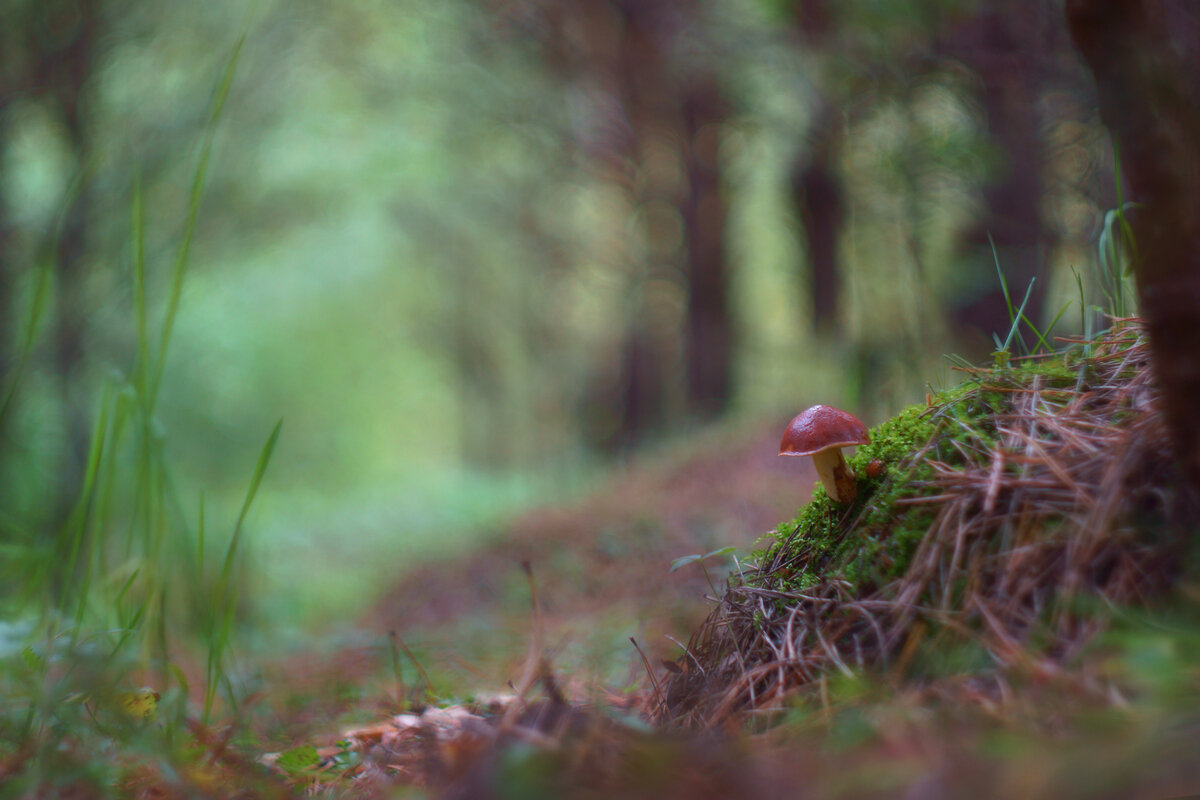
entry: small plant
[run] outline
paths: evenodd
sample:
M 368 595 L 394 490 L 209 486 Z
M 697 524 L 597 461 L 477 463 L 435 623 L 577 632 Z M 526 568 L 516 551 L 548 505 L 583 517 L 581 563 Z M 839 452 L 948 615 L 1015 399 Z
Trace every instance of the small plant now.
M 1123 196 L 1120 152 L 1114 140 L 1114 179 L 1117 201 L 1116 207 L 1107 211 L 1098 241 L 1098 257 L 1100 288 L 1107 302 L 1107 313 L 1114 318 L 1125 318 L 1136 314 L 1133 296 L 1129 286 L 1134 267 L 1138 260 L 1138 250 L 1132 227 L 1125 213 L 1140 207 L 1137 203 L 1124 201 Z
M 295 778 L 307 776 L 311 778 L 312 774 L 320 764 L 320 757 L 316 748 L 311 745 L 302 745 L 280 753 L 274 765 L 284 772 L 290 777 Z
M 993 339 L 996 349 L 992 354 L 994 366 L 998 369 L 1008 368 L 1011 356 L 1011 348 L 1014 338 L 1027 355 L 1040 351 L 1048 353 L 1055 351 L 1047 339 L 1070 304 L 1064 304 L 1044 332 L 1033 323 L 1025 313 L 1037 279 L 1031 278 L 1024 297 L 1019 307 L 1014 310 L 1012 299 L 999 259 L 994 241 L 989 233 L 989 243 L 991 247 L 994 263 L 1010 319 L 1010 328 L 1003 342 L 994 331 Z M 1016 336 L 1022 322 L 1026 325 L 1037 341 L 1036 346 L 1031 350 L 1022 337 Z
M 683 567 L 693 563 L 698 563 L 704 574 L 707 582 L 714 595 L 718 594 L 709 572 L 705 564 L 707 560 L 721 557 L 732 554 L 737 548 L 733 546 L 727 546 L 702 555 L 694 554 L 681 557 L 672 561 L 669 571 L 673 573 Z

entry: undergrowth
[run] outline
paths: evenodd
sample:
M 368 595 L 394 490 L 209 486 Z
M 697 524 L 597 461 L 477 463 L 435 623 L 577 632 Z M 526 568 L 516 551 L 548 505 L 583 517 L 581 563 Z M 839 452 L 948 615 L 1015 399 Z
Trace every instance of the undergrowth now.
M 1106 624 L 1101 608 L 1148 602 L 1169 587 L 1179 572 L 1193 499 L 1172 460 L 1162 421 L 1155 412 L 1148 346 L 1137 320 L 1122 320 L 1097 340 L 1072 340 L 1064 352 L 1011 362 L 1006 358 L 987 368 L 964 367 L 966 381 L 878 425 L 849 462 L 860 484 L 855 502 L 844 508 L 818 488 L 796 519 L 778 527 L 734 576 L 719 604 L 689 642 L 686 655 L 658 698 L 660 721 L 706 727 L 739 712 L 778 709 L 795 693 L 823 686 L 826 674 L 878 671 L 897 677 L 915 673 L 929 648 L 943 655 L 966 646 L 966 662 L 1002 669 L 1018 662 L 1056 661 L 1076 652 Z
M 82 480 L 74 506 L 61 525 L 44 531 L 5 510 L 0 642 L 0 796 L 240 796 L 261 788 L 263 772 L 235 747 L 245 692 L 231 665 L 246 583 L 243 538 L 246 517 L 268 466 L 281 428 L 276 424 L 251 471 L 242 509 L 226 542 L 216 542 L 206 526 L 204 501 L 185 500 L 174 480 L 156 407 L 179 305 L 216 128 L 231 87 L 241 46 L 239 41 L 216 84 L 193 178 L 182 233 L 169 275 L 165 308 L 155 336 L 147 296 L 147 264 L 141 190 L 135 182 L 131 207 L 130 285 L 137 352 L 129 369 L 108 379 L 100 389 Z M 21 350 L 4 391 L 0 414 L 7 413 L 19 399 L 19 383 L 37 345 L 38 322 L 45 310 L 53 263 L 44 255 Z M 74 186 L 63 201 L 65 215 L 79 188 Z
M 910 405 L 870 430 L 870 443 L 860 446 L 847 462 L 858 477 L 858 495 L 848 507 L 833 501 L 819 484 L 795 519 L 782 523 L 762 540 L 763 546 L 752 554 L 751 562 L 775 567 L 767 571 L 777 580 L 776 587 L 787 590 L 809 588 L 835 572 L 865 591 L 902 575 L 935 516 L 931 506 L 909 502 L 936 495 L 934 462 L 949 468 L 962 468 L 979 455 L 988 453 L 997 442 L 996 421 L 1008 408 L 1006 392 L 1041 378 L 1051 389 L 1074 386 L 1083 378 L 1071 352 L 1048 358 L 1026 359 L 1011 367 L 970 371 L 967 380 L 953 388 L 930 394 L 924 404 Z

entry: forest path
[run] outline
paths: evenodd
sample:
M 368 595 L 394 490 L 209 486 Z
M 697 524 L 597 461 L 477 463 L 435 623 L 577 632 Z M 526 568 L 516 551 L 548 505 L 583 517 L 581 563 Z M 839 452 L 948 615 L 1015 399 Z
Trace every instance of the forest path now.
M 696 563 L 670 572 L 673 559 L 733 545 L 736 559 L 748 558 L 756 540 L 795 513 L 808 499 L 817 479 L 808 459 L 778 457 L 778 440 L 785 418 L 704 432 L 634 458 L 579 501 L 533 509 L 475 541 L 470 549 L 406 569 L 356 623 L 327 647 L 286 653 L 264 666 L 264 678 L 283 710 L 263 735 L 281 747 L 315 736 L 331 744 L 331 720 L 378 720 L 425 698 L 408 655 L 399 654 L 409 694 L 400 704 L 387 641 L 394 630 L 427 672 L 437 699 L 505 692 L 520 680 L 534 634 L 530 586 L 522 563 L 530 563 L 542 611 L 542 642 L 561 684 L 578 701 L 644 686 L 645 670 L 629 639 L 634 636 L 652 661 L 677 658 L 681 650 L 667 636 L 685 642 L 711 609 L 711 587 Z M 733 560 L 723 556 L 707 564 L 714 585 L 719 591 Z
M 699 564 L 669 571 L 673 559 L 735 545 L 737 559 L 747 558 L 756 540 L 807 502 L 816 478 L 808 460 L 778 457 L 779 423 L 774 422 L 704 434 L 621 467 L 605 484 L 578 502 L 526 512 L 471 551 L 423 565 L 400 576 L 368 616 L 365 627 L 385 633 L 393 629 L 446 665 L 470 666 L 478 678 L 502 685 L 518 677 L 533 629 L 529 581 L 521 564 L 531 565 L 543 614 L 544 640 L 557 669 L 611 686 L 626 685 L 641 677 L 642 668 L 628 640 L 633 635 L 653 658 L 675 658 L 679 649 L 666 636 L 685 641 L 712 606 L 703 596 L 713 593 Z M 718 591 L 733 560 L 725 556 L 707 563 L 709 573 Z

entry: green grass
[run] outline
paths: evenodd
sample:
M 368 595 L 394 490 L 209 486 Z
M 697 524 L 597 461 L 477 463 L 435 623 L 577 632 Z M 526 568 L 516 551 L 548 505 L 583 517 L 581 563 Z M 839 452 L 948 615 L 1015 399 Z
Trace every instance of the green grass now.
M 244 691 L 230 666 L 245 611 L 244 539 L 246 518 L 267 471 L 282 425 L 272 429 L 255 465 L 247 465 L 248 489 L 219 566 L 206 563 L 207 537 L 203 496 L 194 506 L 174 480 L 163 428 L 155 413 L 216 130 L 235 75 L 241 41 L 230 55 L 213 95 L 178 250 L 170 271 L 169 292 L 154 348 L 147 291 L 146 235 L 140 181 L 135 181 L 131 201 L 131 290 L 137 353 L 129 373 L 112 376 L 100 386 L 83 476 L 76 500 L 60 529 L 42 530 L 5 514 L 3 547 L 8 581 L 1 600 L 5 619 L 0 628 L 0 766 L 6 794 L 46 796 L 82 791 L 91 797 L 122 793 L 133 783 L 161 780 L 200 790 L 217 775 L 244 769 L 238 760 L 217 756 L 207 733 L 217 721 L 237 725 Z M 51 262 L 40 263 L 16 367 L 3 391 L 0 414 L 6 414 L 17 396 L 46 309 Z

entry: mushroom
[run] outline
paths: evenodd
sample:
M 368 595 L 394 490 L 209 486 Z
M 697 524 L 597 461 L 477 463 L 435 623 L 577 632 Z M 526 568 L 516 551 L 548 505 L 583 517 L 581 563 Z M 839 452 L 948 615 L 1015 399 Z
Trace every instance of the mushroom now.
M 783 456 L 811 456 L 819 477 L 829 496 L 838 503 L 849 504 L 854 500 L 857 490 L 855 475 L 846 463 L 841 451 L 842 447 L 866 444 L 870 441 L 867 428 L 859 419 L 848 413 L 826 405 L 816 405 L 796 416 L 789 424 L 782 437 L 779 454 Z

